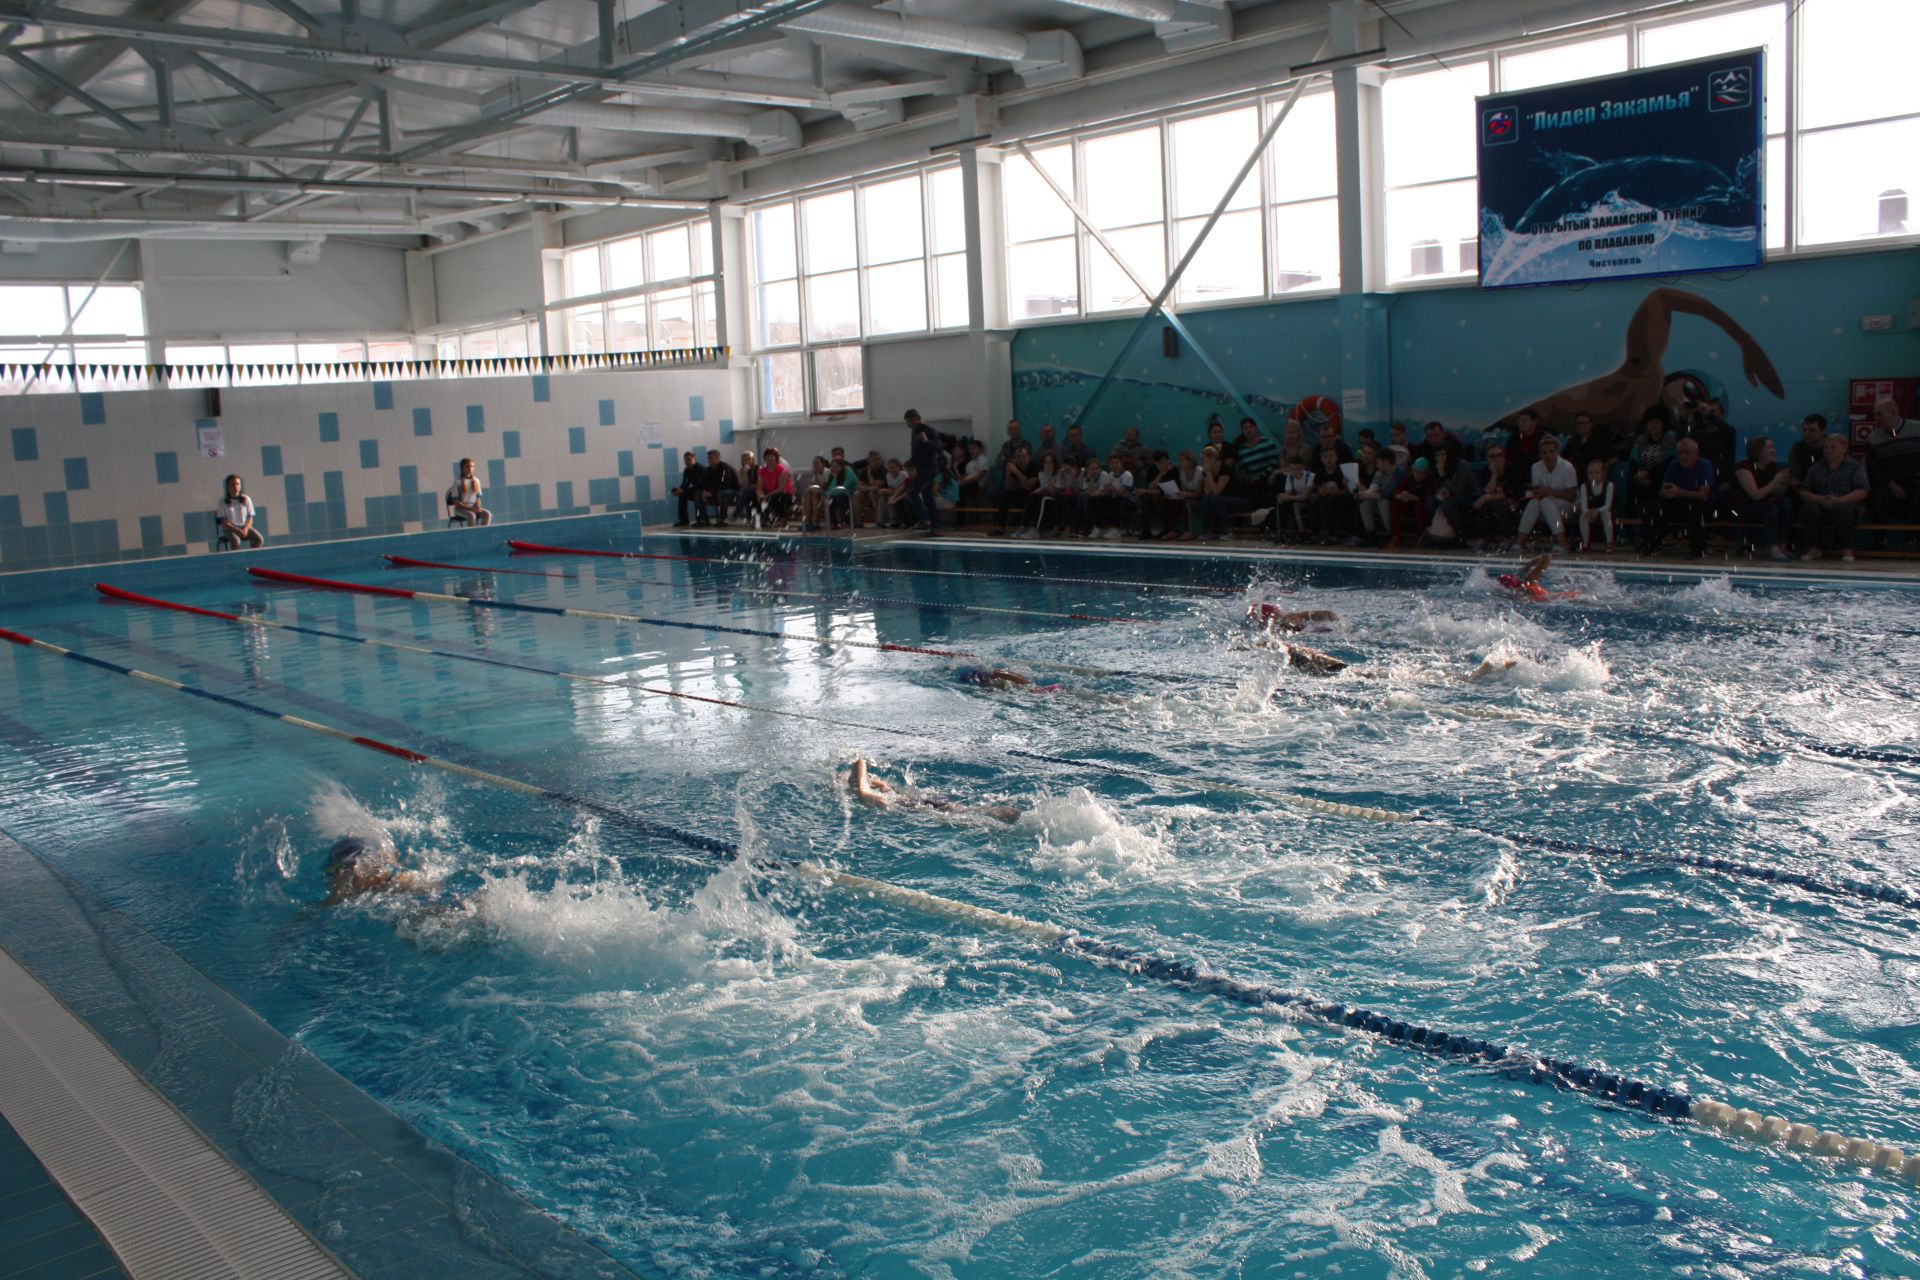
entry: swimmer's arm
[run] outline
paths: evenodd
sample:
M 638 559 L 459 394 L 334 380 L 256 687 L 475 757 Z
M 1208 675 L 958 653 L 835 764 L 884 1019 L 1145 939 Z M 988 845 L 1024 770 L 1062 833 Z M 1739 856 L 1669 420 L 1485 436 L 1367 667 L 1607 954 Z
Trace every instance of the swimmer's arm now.
M 891 801 L 890 790 L 884 782 L 870 777 L 865 761 L 861 759 L 855 761 L 849 776 L 849 783 L 858 799 L 876 808 L 889 808 Z

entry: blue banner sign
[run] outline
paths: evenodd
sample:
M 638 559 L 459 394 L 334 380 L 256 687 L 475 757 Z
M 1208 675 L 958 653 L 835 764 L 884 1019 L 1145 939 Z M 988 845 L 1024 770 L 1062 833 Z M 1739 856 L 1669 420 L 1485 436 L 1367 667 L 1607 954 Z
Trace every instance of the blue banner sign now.
M 1750 268 L 1763 263 L 1764 104 L 1762 90 L 1763 50 L 1752 51 L 1477 99 L 1480 286 L 1494 288 Z

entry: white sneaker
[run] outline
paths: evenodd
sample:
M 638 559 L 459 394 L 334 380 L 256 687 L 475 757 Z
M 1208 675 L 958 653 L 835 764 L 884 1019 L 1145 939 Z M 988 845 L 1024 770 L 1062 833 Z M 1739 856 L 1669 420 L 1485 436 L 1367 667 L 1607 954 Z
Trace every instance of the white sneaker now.
M 1025 539 L 1030 540 L 1037 537 L 1037 531 L 1031 527 L 1027 527 L 1022 529 L 1014 536 L 1020 539 Z
M 1256 510 L 1251 513 L 1250 518 L 1252 525 L 1258 528 L 1265 524 L 1273 509 L 1269 507 Z
M 1121 539 L 1124 535 L 1124 531 L 1118 527 L 1110 527 L 1105 534 L 1106 539 L 1111 540 L 1116 540 Z

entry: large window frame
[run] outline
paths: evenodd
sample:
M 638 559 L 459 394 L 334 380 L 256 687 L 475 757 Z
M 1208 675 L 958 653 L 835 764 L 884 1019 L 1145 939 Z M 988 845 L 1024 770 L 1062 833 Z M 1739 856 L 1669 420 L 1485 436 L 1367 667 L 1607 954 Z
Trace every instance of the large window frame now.
M 749 205 L 743 227 L 749 271 L 749 320 L 759 420 L 776 421 L 865 412 L 865 346 L 960 331 L 967 327 L 964 217 L 959 165 L 949 162 L 881 172 L 856 180 L 823 185 Z M 899 205 L 909 183 L 919 209 L 917 235 L 902 230 L 899 209 L 871 211 L 869 204 L 884 199 Z M 851 218 L 850 238 L 836 219 Z M 882 232 L 873 223 L 877 215 L 889 230 Z
M 9 330 L 0 341 L 0 365 L 31 366 L 26 374 L 9 380 L 8 389 L 18 391 L 62 391 L 101 389 L 105 381 L 81 372 L 87 366 L 146 365 L 148 358 L 144 289 L 138 282 L 102 281 L 21 280 L 0 282 L 0 327 Z M 52 376 L 38 372 L 38 366 L 54 366 L 71 371 Z
M 559 355 L 620 354 L 718 345 L 718 299 L 723 277 L 712 257 L 711 223 L 704 217 L 578 243 L 554 252 L 556 260 L 544 306 L 549 350 Z M 674 249 L 676 239 L 684 251 Z

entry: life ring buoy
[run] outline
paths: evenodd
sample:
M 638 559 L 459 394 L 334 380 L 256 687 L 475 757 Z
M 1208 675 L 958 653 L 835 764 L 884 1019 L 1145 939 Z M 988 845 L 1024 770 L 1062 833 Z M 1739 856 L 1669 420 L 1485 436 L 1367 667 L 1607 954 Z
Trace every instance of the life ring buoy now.
M 1301 398 L 1288 413 L 1288 421 L 1299 425 L 1310 435 L 1316 433 L 1321 425 L 1331 422 L 1338 433 L 1342 427 L 1342 414 L 1339 404 L 1329 397 L 1314 395 Z

